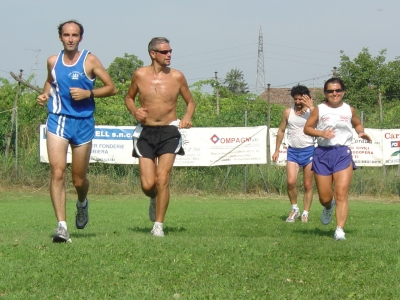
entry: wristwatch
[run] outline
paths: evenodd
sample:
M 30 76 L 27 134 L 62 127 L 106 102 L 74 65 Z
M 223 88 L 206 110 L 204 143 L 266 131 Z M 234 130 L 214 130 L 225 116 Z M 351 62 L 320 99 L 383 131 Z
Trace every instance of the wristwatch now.
M 90 90 L 90 98 L 93 99 L 94 99 L 94 97 L 93 90 Z

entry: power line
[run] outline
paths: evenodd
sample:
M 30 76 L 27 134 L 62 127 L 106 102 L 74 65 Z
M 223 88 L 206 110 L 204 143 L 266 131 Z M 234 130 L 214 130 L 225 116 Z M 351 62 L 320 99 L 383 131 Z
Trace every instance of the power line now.
M 329 76 L 330 78 L 332 75 L 332 73 L 327 73 L 329 74 L 318 76 L 320 77 L 315 77 L 307 79 L 294 82 L 281 85 L 275 86 L 273 87 L 275 88 L 284 87 L 290 85 L 297 84 L 299 83 L 308 81 L 318 79 L 324 78 Z

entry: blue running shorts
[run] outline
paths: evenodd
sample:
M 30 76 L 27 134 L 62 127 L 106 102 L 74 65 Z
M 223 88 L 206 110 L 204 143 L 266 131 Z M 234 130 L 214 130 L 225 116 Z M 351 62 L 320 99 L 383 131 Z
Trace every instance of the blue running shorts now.
M 60 115 L 49 113 L 46 124 L 46 130 L 49 132 L 70 142 L 71 145 L 78 146 L 88 143 L 93 139 L 95 132 L 95 124 L 93 116 L 86 118 L 78 118 L 70 116 L 64 115 Z
M 357 168 L 352 158 L 352 154 L 350 148 L 347 146 L 339 146 L 323 147 L 317 146 L 314 151 L 312 169 L 316 174 L 321 175 L 327 176 L 332 174 L 343 170 L 349 167 L 351 163 L 354 171 Z
M 306 166 L 313 161 L 313 155 L 315 147 L 314 146 L 310 146 L 305 148 L 294 148 L 289 146 L 287 152 L 287 161 L 294 162 L 298 164 L 299 166 L 304 167 Z

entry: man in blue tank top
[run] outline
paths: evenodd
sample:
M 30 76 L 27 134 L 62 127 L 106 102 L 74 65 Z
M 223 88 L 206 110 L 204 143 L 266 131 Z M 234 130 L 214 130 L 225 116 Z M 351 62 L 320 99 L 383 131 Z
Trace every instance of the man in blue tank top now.
M 48 76 L 43 89 L 43 93 L 37 97 L 37 103 L 43 107 L 46 103 L 49 112 L 46 124 L 46 138 L 49 161 L 51 169 L 50 194 L 58 224 L 56 231 L 53 237 L 53 242 L 71 242 L 66 223 L 66 207 L 65 176 L 68 146 L 71 145 L 72 155 L 72 162 L 71 166 L 72 180 L 78 196 L 75 224 L 78 229 L 83 229 L 87 225 L 89 217 L 87 196 L 89 184 L 86 176 L 90 158 L 93 137 L 95 132 L 93 115 L 95 107 L 94 98 L 108 97 L 116 94 L 116 89 L 111 78 L 102 65 L 99 59 L 87 50 L 79 51 L 78 48 L 83 36 L 84 30 L 82 25 L 73 19 L 58 25 L 59 38 L 65 48 L 57 55 L 50 56 L 47 61 Z M 94 83 L 97 78 L 103 83 L 103 87 L 94 89 Z

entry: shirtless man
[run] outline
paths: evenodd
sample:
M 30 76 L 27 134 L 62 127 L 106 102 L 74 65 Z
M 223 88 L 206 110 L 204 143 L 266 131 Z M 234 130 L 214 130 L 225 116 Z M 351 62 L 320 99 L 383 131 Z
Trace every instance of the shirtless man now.
M 192 124 L 191 120 L 195 110 L 195 104 L 184 75 L 180 71 L 169 68 L 172 51 L 170 47 L 169 40 L 163 37 L 155 37 L 149 42 L 148 51 L 152 61 L 151 65 L 140 68 L 134 72 L 128 94 L 125 99 L 125 105 L 138 122 L 134 135 L 134 145 L 133 156 L 139 158 L 139 166 L 142 191 L 150 198 L 149 215 L 150 220 L 154 222 L 151 232 L 154 237 L 164 237 L 163 226 L 164 219 L 169 204 L 170 194 L 169 186 L 171 173 L 176 154 L 184 155 L 181 136 L 179 129 L 184 128 L 191 128 Z M 177 119 L 176 108 L 179 94 L 181 95 L 187 106 L 185 114 L 181 120 Z M 136 106 L 135 101 L 136 95 L 138 95 L 140 106 Z
M 70 144 L 72 152 L 72 162 L 71 166 L 72 180 L 78 196 L 75 224 L 79 230 L 85 228 L 89 220 L 87 195 L 89 187 L 89 182 L 86 176 L 88 168 L 95 129 L 94 117 L 95 103 L 94 98 L 103 98 L 116 94 L 116 89 L 112 80 L 98 58 L 87 50 L 78 51 L 79 44 L 82 40 L 84 31 L 83 26 L 75 20 L 71 20 L 58 25 L 58 31 L 59 37 L 64 49 L 57 55 L 50 56 L 47 61 L 47 67 L 48 73 L 42 94 L 37 97 L 37 103 L 43 107 L 47 102 L 48 113 L 46 124 L 48 157 L 51 169 L 50 194 L 58 224 L 56 231 L 53 237 L 53 242 L 71 242 L 70 236 L 67 230 L 66 213 L 65 173 L 67 166 L 67 151 Z M 93 88 L 97 77 L 104 85 L 99 88 Z

